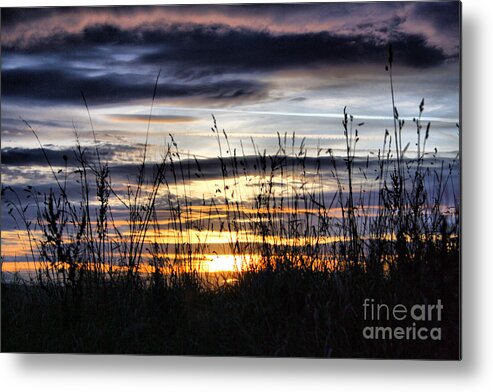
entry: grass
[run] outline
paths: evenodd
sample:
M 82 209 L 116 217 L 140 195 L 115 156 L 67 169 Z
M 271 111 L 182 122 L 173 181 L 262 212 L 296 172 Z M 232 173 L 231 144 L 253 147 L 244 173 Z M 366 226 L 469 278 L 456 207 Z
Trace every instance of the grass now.
M 211 131 L 218 142 L 219 185 L 198 203 L 189 190 L 192 180 L 206 180 L 208 170 L 198 158 L 182 154 L 172 136 L 157 164 L 147 162 L 148 137 L 135 181 L 122 192 L 112 184 L 110 166 L 101 157 L 93 128 L 94 152 L 82 146 L 76 133 L 75 159 L 78 167 L 72 172 L 64 156 L 65 168 L 57 172 L 46 155 L 56 186 L 44 195 L 29 185 L 21 196 L 8 186 L 1 189 L 8 213 L 25 232 L 32 261 L 40 263 L 33 281 L 2 282 L 2 351 L 161 354 L 389 358 L 429 358 L 458 359 L 460 348 L 460 294 L 459 203 L 453 181 L 459 158 L 444 161 L 426 150 L 431 124 L 422 124 L 423 100 L 414 123 L 417 140 L 414 157 L 402 143 L 404 124 L 393 101 L 392 54 L 390 49 L 388 66 L 394 117 L 394 135 L 385 130 L 381 149 L 365 159 L 357 154 L 360 124 L 344 109 L 342 125 L 345 143 L 344 156 L 336 156 L 334 150 L 318 148 L 316 156 L 309 156 L 303 140 L 278 134 L 278 152 L 269 155 L 252 141 L 255 154 L 249 156 L 231 146 L 227 133 L 220 130 L 214 117 Z M 443 341 L 367 340 L 361 336 L 365 323 L 362 305 L 366 297 L 390 305 L 434 304 L 438 298 L 446 305 L 442 321 L 432 325 L 442 327 Z M 225 284 L 213 284 L 196 262 L 205 254 L 214 253 L 206 235 L 198 242 L 195 233 L 220 233 L 228 238 L 228 252 L 239 260 L 255 259 Z M 127 212 L 125 231 L 114 217 L 115 204 Z M 81 190 L 75 199 L 66 189 L 74 174 Z M 455 201 L 451 212 L 444 212 L 444 195 L 451 192 Z M 162 242 L 161 233 L 175 232 L 171 242 Z M 155 85 L 149 119 L 150 126 L 159 75 Z M 327 172 L 337 190 L 327 189 Z M 29 216 L 28 208 L 36 211 L 34 219 Z M 41 146 L 36 131 L 26 122 Z M 83 95 L 89 118 L 89 107 Z M 393 321 L 381 324 L 395 326 Z M 159 216 L 165 213 L 166 223 Z

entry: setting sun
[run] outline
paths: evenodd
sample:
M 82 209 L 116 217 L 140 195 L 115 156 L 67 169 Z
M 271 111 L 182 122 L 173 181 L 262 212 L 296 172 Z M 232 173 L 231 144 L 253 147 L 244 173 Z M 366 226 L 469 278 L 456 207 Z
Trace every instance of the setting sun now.
M 218 255 L 212 255 L 208 261 L 206 261 L 202 268 L 203 271 L 212 273 L 215 272 L 237 272 L 246 269 L 253 260 L 252 256 Z

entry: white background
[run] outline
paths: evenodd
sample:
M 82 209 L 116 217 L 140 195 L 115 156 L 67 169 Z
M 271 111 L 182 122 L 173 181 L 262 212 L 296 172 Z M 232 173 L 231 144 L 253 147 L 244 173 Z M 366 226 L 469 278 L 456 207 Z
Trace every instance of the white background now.
M 461 214 L 463 221 L 463 361 L 457 362 L 340 360 L 168 357 L 0 354 L 0 383 L 3 391 L 51 391 L 56 390 L 85 391 L 108 390 L 123 391 L 179 390 L 245 390 L 254 392 L 258 390 L 295 391 L 381 391 L 385 390 L 400 391 L 442 390 L 453 391 L 489 391 L 493 383 L 493 260 L 490 256 L 493 243 L 491 230 L 493 205 L 492 173 L 493 155 L 493 98 L 491 93 L 493 68 L 493 15 L 491 11 L 491 2 L 483 0 L 463 0 L 463 150 L 463 210 Z M 2 1 L 2 6 L 137 4 L 137 1 L 35 1 Z M 146 4 L 163 3 L 167 1 L 145 1 Z M 193 1 L 176 1 L 173 3 L 197 3 Z

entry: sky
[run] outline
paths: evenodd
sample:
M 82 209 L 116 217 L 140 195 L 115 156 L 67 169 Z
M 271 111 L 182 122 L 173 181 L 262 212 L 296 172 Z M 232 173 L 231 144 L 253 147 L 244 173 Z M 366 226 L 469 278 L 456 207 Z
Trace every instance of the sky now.
M 275 132 L 295 132 L 315 144 L 320 139 L 337 147 L 343 108 L 367 124 L 361 131 L 362 148 L 371 148 L 380 143 L 385 128 L 393 126 L 388 75 L 384 70 L 389 42 L 393 45 L 395 53 L 394 70 L 396 101 L 401 116 L 411 119 L 417 115 L 420 101 L 425 98 L 425 118 L 435 119 L 431 139 L 442 152 L 458 150 L 456 125 L 459 115 L 459 4 L 455 2 L 431 3 L 409 2 L 385 3 L 337 3 L 293 5 L 220 5 L 76 8 L 2 9 L 2 147 L 34 147 L 36 142 L 20 117 L 30 122 L 44 143 L 59 146 L 73 144 L 73 122 L 83 135 L 89 131 L 88 117 L 81 96 L 81 89 L 87 99 L 99 140 L 115 146 L 143 143 L 156 77 L 160 73 L 150 137 L 153 144 L 160 144 L 172 132 L 182 148 L 198 155 L 211 156 L 211 143 L 203 142 L 210 134 L 211 114 L 215 115 L 219 125 L 235 138 L 255 136 L 268 145 L 275 142 Z
M 63 165 L 61 155 L 72 156 L 76 130 L 82 144 L 90 146 L 94 143 L 91 121 L 102 156 L 115 167 L 116 179 L 122 179 L 141 158 L 147 131 L 149 136 L 148 160 L 158 161 L 172 134 L 183 156 L 194 156 L 205 161 L 218 155 L 217 141 L 211 129 L 214 115 L 219 129 L 227 132 L 232 148 L 243 149 L 247 155 L 253 152 L 251 137 L 261 150 L 275 152 L 279 133 L 304 138 L 308 155 L 315 156 L 321 147 L 343 153 L 343 109 L 353 115 L 359 129 L 358 155 L 365 156 L 381 147 L 386 129 L 393 129 L 393 113 L 388 73 L 385 69 L 390 43 L 394 53 L 393 71 L 395 102 L 401 118 L 406 119 L 402 140 L 410 142 L 409 155 L 415 151 L 416 130 L 412 119 L 419 115 L 419 104 L 424 97 L 423 121 L 432 123 L 428 147 L 444 157 L 453 157 L 459 151 L 459 133 L 456 125 L 459 121 L 460 53 L 459 2 L 374 2 L 370 3 L 335 3 L 113 7 L 4 8 L 1 14 L 2 56 L 1 91 L 2 184 L 21 187 L 33 183 L 46 189 L 53 185 L 37 140 L 25 121 L 33 128 L 54 164 Z M 3 218 L 3 228 L 13 226 Z M 218 175 L 212 169 L 210 179 Z M 90 115 L 82 98 L 83 93 Z

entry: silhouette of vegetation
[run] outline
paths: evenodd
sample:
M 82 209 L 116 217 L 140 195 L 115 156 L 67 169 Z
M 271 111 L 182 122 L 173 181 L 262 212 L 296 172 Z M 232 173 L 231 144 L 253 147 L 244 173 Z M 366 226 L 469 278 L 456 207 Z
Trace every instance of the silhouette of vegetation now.
M 315 157 L 308 155 L 304 141 L 292 136 L 278 134 L 278 150 L 269 155 L 253 142 L 254 157 L 232 147 L 226 132 L 220 130 L 214 117 L 211 131 L 217 142 L 221 177 L 211 195 L 198 203 L 189 191 L 191 181 L 207 180 L 199 159 L 182 153 L 171 135 L 159 163 L 148 163 L 148 136 L 135 180 L 122 193 L 112 184 L 111 167 L 101 157 L 93 128 L 95 154 L 89 154 L 76 135 L 74 154 L 79 167 L 74 171 L 67 166 L 57 172 L 45 155 L 56 186 L 44 195 L 33 186 L 26 186 L 23 197 L 7 186 L 1 192 L 8 213 L 26 233 L 32 261 L 38 266 L 33 280 L 2 281 L 2 351 L 166 354 L 394 358 L 455 358 L 459 355 L 460 235 L 459 195 L 455 195 L 454 173 L 458 171 L 459 157 L 445 161 L 426 149 L 431 123 L 423 124 L 424 99 L 413 122 L 417 138 L 415 153 L 401 143 L 405 125 L 395 105 L 392 70 L 393 60 L 391 48 L 387 65 L 392 99 L 394 132 L 384 131 L 382 148 L 364 159 L 357 151 L 361 127 L 344 107 L 342 125 L 345 144 L 344 156 L 337 156 L 332 149 L 319 148 Z M 447 306 L 441 324 L 444 338 L 441 342 L 363 339 L 362 303 L 366 297 L 391 306 L 396 304 L 435 303 L 438 298 Z M 204 255 L 213 253 L 207 238 L 192 238 L 195 232 L 220 232 L 228 236 L 228 251 L 243 267 L 224 275 L 220 283 L 213 280 L 221 274 L 203 273 L 200 263 Z M 127 212 L 125 229 L 114 219 L 115 204 Z M 76 199 L 66 189 L 75 173 L 80 191 Z M 27 206 L 36 206 L 36 219 L 29 218 Z M 337 189 L 326 189 L 328 171 Z M 453 193 L 453 206 L 446 204 L 443 195 Z M 150 125 L 158 80 L 156 80 L 149 119 Z M 173 233 L 165 243 L 159 238 L 168 231 Z M 36 131 L 26 122 L 41 146 Z M 89 105 L 82 95 L 90 119 Z

